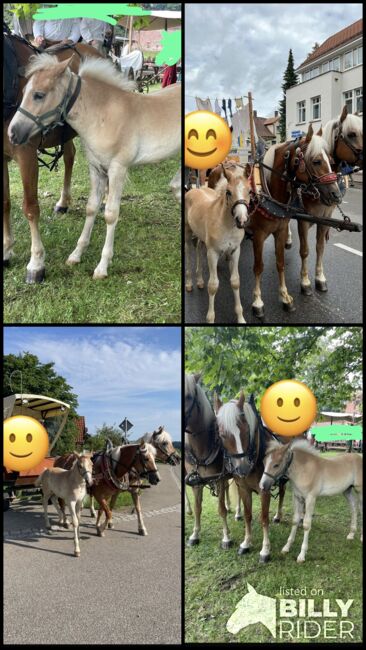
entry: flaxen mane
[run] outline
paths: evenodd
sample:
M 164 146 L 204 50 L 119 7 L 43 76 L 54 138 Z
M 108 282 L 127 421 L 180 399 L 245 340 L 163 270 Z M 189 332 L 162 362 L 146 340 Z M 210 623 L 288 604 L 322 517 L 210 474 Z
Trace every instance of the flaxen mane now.
M 82 77 L 89 76 L 104 82 L 115 86 L 126 91 L 131 91 L 135 90 L 136 86 L 135 82 L 126 79 L 109 60 L 93 58 L 87 58 L 80 64 L 79 71 L 79 76 Z

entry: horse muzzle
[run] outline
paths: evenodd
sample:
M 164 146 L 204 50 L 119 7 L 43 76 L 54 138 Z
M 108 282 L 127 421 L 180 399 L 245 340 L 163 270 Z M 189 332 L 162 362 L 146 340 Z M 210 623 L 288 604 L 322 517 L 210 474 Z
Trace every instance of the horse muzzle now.
M 10 142 L 13 146 L 17 146 L 25 144 L 29 141 L 32 128 L 26 127 L 22 127 L 18 124 L 12 124 L 11 122 L 8 128 L 8 135 Z
M 274 479 L 271 478 L 271 477 L 263 475 L 259 483 L 259 486 L 260 490 L 267 492 L 271 489 L 274 483 Z
M 148 472 L 148 480 L 151 485 L 157 485 L 160 481 L 160 477 L 158 471 L 150 471 L 152 472 Z

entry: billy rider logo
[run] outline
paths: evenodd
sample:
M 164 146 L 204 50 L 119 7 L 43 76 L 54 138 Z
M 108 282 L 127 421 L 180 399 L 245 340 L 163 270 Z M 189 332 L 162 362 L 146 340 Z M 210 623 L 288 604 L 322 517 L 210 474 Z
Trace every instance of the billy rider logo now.
M 253 624 L 262 623 L 274 637 L 284 640 L 323 638 L 353 640 L 354 623 L 349 619 L 349 613 L 353 600 L 344 601 L 336 598 L 333 603 L 328 599 L 323 599 L 321 606 L 315 606 L 314 598 L 302 598 L 294 599 L 280 598 L 279 600 L 260 594 L 247 582 L 248 592 L 237 604 L 234 612 L 229 619 L 226 626 L 230 633 L 235 634 Z M 281 587 L 280 594 L 307 596 L 307 589 L 286 589 Z M 323 589 L 311 589 L 309 595 L 323 596 Z

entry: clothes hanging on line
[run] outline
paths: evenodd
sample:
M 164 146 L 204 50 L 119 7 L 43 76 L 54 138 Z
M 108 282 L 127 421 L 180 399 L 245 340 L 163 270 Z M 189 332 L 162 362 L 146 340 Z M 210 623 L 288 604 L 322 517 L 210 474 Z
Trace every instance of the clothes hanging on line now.
M 212 112 L 212 107 L 210 99 L 208 98 L 204 100 L 197 97 L 196 98 L 196 105 L 198 110 L 204 110 Z
M 228 108 L 230 115 L 231 120 L 233 116 L 232 111 L 232 104 L 231 99 L 228 99 Z
M 236 108 L 239 109 L 243 108 L 244 106 L 243 102 L 243 98 L 241 97 L 239 98 L 235 98 Z
M 219 99 L 215 99 L 215 107 L 214 111 L 217 115 L 221 116 L 221 110 L 218 100 Z

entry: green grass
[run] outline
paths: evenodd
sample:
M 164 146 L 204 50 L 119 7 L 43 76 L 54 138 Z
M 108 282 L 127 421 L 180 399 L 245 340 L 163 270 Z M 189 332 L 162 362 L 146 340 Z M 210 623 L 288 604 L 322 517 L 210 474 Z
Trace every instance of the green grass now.
M 39 192 L 41 211 L 40 228 L 41 236 L 46 252 L 46 281 L 40 285 L 26 285 L 25 280 L 26 268 L 30 255 L 30 233 L 28 223 L 21 210 L 23 192 L 17 165 L 13 161 L 9 166 L 15 255 L 5 273 L 4 323 L 176 323 L 181 321 L 181 277 L 180 208 L 168 186 L 180 163 L 179 157 L 154 165 L 147 165 L 131 169 L 122 197 L 119 223 L 116 230 L 113 260 L 110 265 L 108 279 L 100 281 L 92 280 L 92 274 L 100 259 L 106 231 L 102 210 L 97 217 L 90 245 L 79 265 L 70 267 L 64 263 L 75 246 L 83 226 L 89 187 L 88 167 L 79 140 L 75 139 L 77 151 L 72 181 L 73 204 L 66 215 L 54 214 L 53 209 L 59 198 L 63 173 L 63 161 L 57 173 L 40 169 Z
M 226 631 L 226 624 L 237 604 L 247 592 L 247 581 L 262 595 L 280 599 L 280 588 L 306 588 L 306 596 L 287 596 L 287 598 L 314 598 L 316 606 L 322 606 L 323 599 L 330 599 L 331 609 L 337 609 L 334 599 L 355 599 L 347 618 L 354 623 L 353 639 L 324 638 L 323 634 L 311 642 L 361 642 L 362 600 L 362 547 L 358 533 L 354 541 L 346 540 L 350 523 L 350 513 L 347 502 L 342 495 L 335 497 L 323 497 L 318 499 L 309 540 L 309 547 L 305 563 L 298 566 L 296 558 L 301 546 L 303 532 L 300 527 L 289 555 L 281 556 L 281 549 L 286 541 L 290 531 L 292 515 L 291 490 L 287 488 L 284 507 L 284 522 L 270 525 L 271 559 L 267 564 L 259 564 L 259 553 L 262 541 L 262 535 L 259 517 L 259 497 L 253 496 L 253 549 L 248 555 L 237 556 L 238 545 L 244 540 L 243 521 L 235 522 L 233 513 L 229 515 L 228 520 L 234 547 L 226 551 L 220 548 L 222 533 L 221 520 L 217 513 L 217 501 L 205 488 L 202 516 L 201 542 L 198 546 L 186 548 L 185 555 L 185 641 L 196 643 L 232 642 L 249 643 L 274 643 L 275 640 L 265 626 L 259 623 L 250 625 L 234 635 Z M 187 539 L 192 532 L 193 516 L 185 515 Z M 310 589 L 323 589 L 324 596 L 310 596 Z M 271 519 L 276 511 L 276 502 L 271 500 Z M 309 642 L 309 639 L 297 638 L 291 642 Z M 283 642 L 292 640 L 283 638 Z

